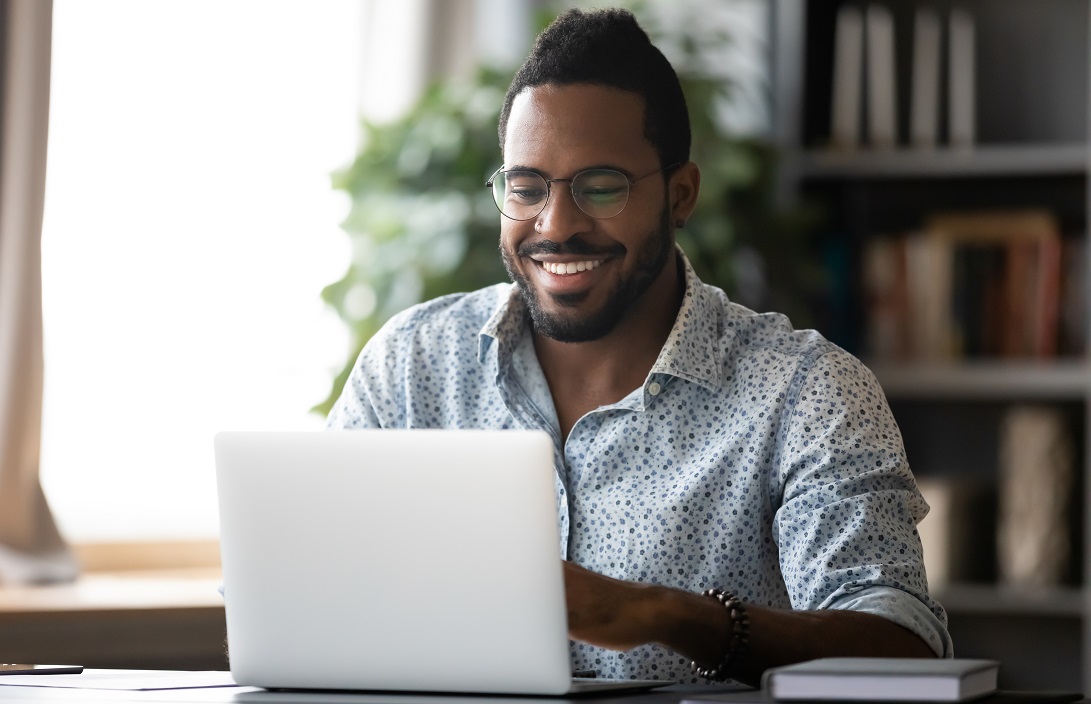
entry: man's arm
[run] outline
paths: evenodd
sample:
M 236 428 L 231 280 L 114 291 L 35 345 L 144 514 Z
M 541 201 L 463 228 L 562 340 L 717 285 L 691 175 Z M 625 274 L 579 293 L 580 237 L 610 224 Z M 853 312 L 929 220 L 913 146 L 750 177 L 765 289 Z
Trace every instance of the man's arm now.
M 732 621 L 726 609 L 714 598 L 660 586 L 626 582 L 596 574 L 566 561 L 565 576 L 570 637 L 577 640 L 613 650 L 626 650 L 648 643 L 657 643 L 705 667 L 715 667 L 722 661 L 731 640 Z M 757 685 L 764 669 L 818 657 L 851 656 L 937 657 L 925 641 L 908 629 L 877 615 L 843 610 L 791 611 L 746 605 L 750 621 L 749 643 L 732 678 Z

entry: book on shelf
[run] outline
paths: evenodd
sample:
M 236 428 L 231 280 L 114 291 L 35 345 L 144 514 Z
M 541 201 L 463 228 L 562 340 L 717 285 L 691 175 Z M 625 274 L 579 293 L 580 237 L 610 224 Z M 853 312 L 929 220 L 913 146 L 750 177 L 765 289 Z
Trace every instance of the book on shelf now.
M 940 82 L 941 26 L 938 14 L 931 7 L 921 6 L 916 9 L 913 39 L 911 98 L 910 103 L 910 143 L 917 148 L 931 148 L 936 146 L 938 135 Z
M 831 105 L 831 140 L 835 149 L 852 150 L 859 146 L 861 129 L 863 58 L 864 35 L 863 24 L 863 14 L 859 8 L 847 4 L 839 9 L 836 20 L 834 44 L 834 68 L 832 82 L 833 91 Z
M 1047 359 L 1057 356 L 1062 305 L 1082 305 L 1079 298 L 1062 301 L 1062 242 L 1055 218 L 1046 210 L 935 213 L 920 230 L 893 236 L 870 237 L 861 256 L 867 355 L 881 359 L 947 361 L 970 358 Z
M 964 9 L 956 7 L 951 10 L 948 19 L 948 141 L 952 147 L 971 147 L 976 141 L 976 51 L 974 18 Z
M 872 3 L 865 8 L 865 55 L 867 107 L 865 111 L 868 143 L 873 148 L 893 148 L 897 142 L 897 104 L 895 58 L 895 36 L 893 15 L 888 8 L 880 4 Z
M 1089 306 L 1088 301 L 1091 296 L 1088 286 L 1087 272 L 1088 266 L 1086 243 L 1086 235 L 1079 233 L 1064 237 L 1062 248 L 1061 295 L 1059 329 L 1059 354 L 1072 357 L 1080 357 L 1085 354 L 1087 347 Z
M 900 359 L 908 356 L 909 338 L 905 323 L 909 308 L 907 297 L 909 288 L 905 278 L 908 268 L 904 262 L 905 250 L 904 241 L 895 237 L 877 236 L 871 239 L 862 254 L 862 276 L 865 305 L 868 315 L 865 346 L 873 357 L 884 359 Z
M 999 664 L 996 660 L 861 657 L 857 658 L 822 658 L 767 670 L 762 677 L 762 688 L 769 697 L 776 700 L 843 701 L 908 701 L 959 702 L 984 696 L 997 691 Z
M 1000 426 L 999 471 L 999 511 L 997 541 L 997 566 L 1001 583 L 1020 587 L 1043 587 L 1060 585 L 1067 575 L 1073 554 L 1070 521 L 1070 501 L 1075 484 L 1076 466 L 1075 443 L 1062 410 L 1055 406 L 1014 406 L 1005 413 Z

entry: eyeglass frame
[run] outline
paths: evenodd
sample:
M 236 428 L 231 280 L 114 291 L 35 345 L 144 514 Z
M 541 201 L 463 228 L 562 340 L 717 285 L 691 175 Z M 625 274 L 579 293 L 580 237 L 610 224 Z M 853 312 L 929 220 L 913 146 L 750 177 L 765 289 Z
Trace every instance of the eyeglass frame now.
M 509 173 L 528 173 L 535 174 L 546 183 L 546 196 L 543 200 L 541 210 L 528 218 L 515 218 L 504 212 L 494 196 L 492 199 L 495 206 L 502 216 L 516 222 L 524 222 L 538 218 L 548 205 L 554 182 L 567 183 L 574 202 L 579 210 L 589 217 L 598 220 L 607 220 L 616 217 L 622 213 L 627 205 L 632 187 L 638 182 L 659 173 L 667 172 L 683 165 L 681 162 L 675 162 L 644 175 L 637 177 L 631 177 L 626 173 L 615 168 L 597 167 L 581 170 L 569 178 L 547 178 L 535 170 L 523 168 L 507 170 L 502 166 L 495 171 L 484 184 L 492 192 L 497 175 Z M 571 188 L 571 184 L 582 175 L 586 173 L 602 171 L 613 172 L 623 177 L 628 185 L 625 202 L 617 213 L 607 217 L 600 217 L 587 213 L 576 198 Z

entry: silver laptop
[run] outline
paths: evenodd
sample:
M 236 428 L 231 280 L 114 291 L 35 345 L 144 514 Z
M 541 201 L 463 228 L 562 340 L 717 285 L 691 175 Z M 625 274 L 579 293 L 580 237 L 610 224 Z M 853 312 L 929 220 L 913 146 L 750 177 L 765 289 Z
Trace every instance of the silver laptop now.
M 650 687 L 670 682 L 572 678 L 554 487 L 553 445 L 546 433 L 535 431 L 364 430 L 318 432 L 224 432 L 215 437 L 224 590 L 231 673 L 239 684 L 268 688 L 375 690 L 559 695 L 588 689 Z

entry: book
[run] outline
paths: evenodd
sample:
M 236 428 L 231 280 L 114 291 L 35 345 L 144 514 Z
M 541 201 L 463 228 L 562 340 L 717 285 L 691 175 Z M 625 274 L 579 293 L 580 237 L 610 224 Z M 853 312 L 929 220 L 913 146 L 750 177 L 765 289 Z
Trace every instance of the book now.
M 861 280 L 864 297 L 866 321 L 865 349 L 871 357 L 888 360 L 908 358 L 909 341 L 905 324 L 908 312 L 904 238 L 877 235 L 869 238 L 863 246 Z
M 910 142 L 914 147 L 928 149 L 936 146 L 938 134 L 940 78 L 941 25 L 938 14 L 932 8 L 918 7 L 916 11 L 913 41 L 911 101 L 910 108 Z
M 996 691 L 1000 663 L 994 660 L 860 657 L 856 658 L 822 658 L 767 670 L 762 677 L 762 688 L 770 698 L 778 700 L 906 701 L 959 702 L 983 696 Z
M 949 14 L 948 51 L 948 138 L 950 146 L 965 148 L 972 147 L 976 140 L 976 69 L 975 26 L 973 16 L 961 8 L 953 8 Z
M 1088 300 L 1091 296 L 1088 288 L 1087 269 L 1088 265 L 1086 241 L 1082 232 L 1064 237 L 1062 247 L 1061 299 L 1058 305 L 1059 311 L 1058 354 L 1070 357 L 1077 357 L 1085 355 L 1088 325 Z
M 957 328 L 952 314 L 953 264 L 953 249 L 948 241 L 928 231 L 919 231 L 906 235 L 906 277 L 908 288 L 908 317 L 907 326 L 910 343 L 910 357 L 917 360 L 947 361 L 956 357 L 959 349 Z
M 849 5 L 840 8 L 836 18 L 834 65 L 831 108 L 831 142 L 836 149 L 850 150 L 857 148 L 860 140 L 860 120 L 863 86 L 863 15 L 859 8 Z
M 867 95 L 866 121 L 869 145 L 882 149 L 893 148 L 897 141 L 897 104 L 895 62 L 895 39 L 893 15 L 889 9 L 879 4 L 869 4 L 865 12 Z
M 994 692 L 973 700 L 974 704 L 1065 704 L 1086 700 L 1081 692 L 1057 690 L 1020 690 L 998 689 Z M 725 687 L 713 689 L 706 693 L 690 693 L 678 704 L 710 704 L 710 702 L 719 702 L 723 704 L 768 704 L 773 700 L 762 690 L 745 688 L 740 684 L 736 689 L 726 684 Z

